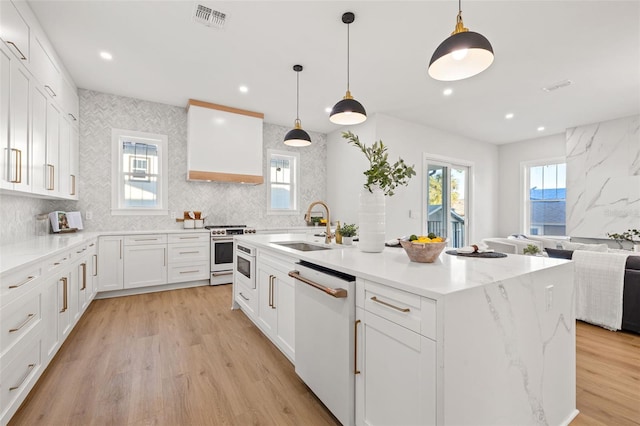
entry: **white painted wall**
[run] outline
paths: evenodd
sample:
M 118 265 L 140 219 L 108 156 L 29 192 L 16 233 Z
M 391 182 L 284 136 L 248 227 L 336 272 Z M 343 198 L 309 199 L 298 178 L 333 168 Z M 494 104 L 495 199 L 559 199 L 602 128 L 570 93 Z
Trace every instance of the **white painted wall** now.
M 406 188 L 399 188 L 393 197 L 387 197 L 386 222 L 387 239 L 421 231 L 422 218 L 409 218 L 410 209 L 421 213 L 422 207 L 423 157 L 424 153 L 458 159 L 474 164 L 472 191 L 471 197 L 475 200 L 470 219 L 470 239 L 474 242 L 486 237 L 495 236 L 497 231 L 498 179 L 498 149 L 495 145 L 466 138 L 425 126 L 378 114 L 370 117 L 364 124 L 350 128 L 367 145 L 381 139 L 389 148 L 389 157 L 392 162 L 401 157 L 409 164 L 415 164 L 417 174 Z M 342 131 L 349 129 L 341 129 L 327 136 L 327 200 L 332 209 L 332 220 L 357 223 L 358 195 L 365 180 L 362 172 L 368 168 L 368 162 L 359 150 L 347 144 L 341 136 Z
M 515 233 L 525 233 L 521 219 L 524 213 L 523 199 L 524 195 L 522 191 L 524 183 L 521 179 L 522 163 L 555 158 L 564 158 L 566 149 L 565 133 L 498 146 L 499 163 L 498 168 L 499 173 L 498 184 L 498 232 L 495 236 L 505 236 Z

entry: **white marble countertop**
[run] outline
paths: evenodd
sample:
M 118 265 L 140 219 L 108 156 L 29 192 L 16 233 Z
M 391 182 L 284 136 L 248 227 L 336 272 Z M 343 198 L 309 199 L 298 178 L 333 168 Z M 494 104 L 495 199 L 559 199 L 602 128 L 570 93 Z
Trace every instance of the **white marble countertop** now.
M 283 241 L 304 241 L 300 234 L 265 234 L 257 235 L 236 236 L 236 240 L 245 242 L 259 248 L 273 250 L 286 255 L 340 271 L 433 299 L 438 299 L 447 294 L 471 288 L 482 286 L 529 273 L 566 264 L 567 260 L 521 255 L 508 255 L 504 258 L 473 258 L 449 255 L 443 251 L 438 260 L 433 263 L 419 263 L 411 262 L 401 247 L 386 247 L 382 253 L 363 253 L 355 246 L 344 246 L 332 244 L 333 249 L 305 252 L 284 247 L 272 243 Z M 322 239 L 311 239 L 317 242 Z
M 117 235 L 171 234 L 194 233 L 210 233 L 205 229 L 172 229 L 170 230 L 121 231 L 108 231 L 90 232 L 82 231 L 74 233 L 56 234 L 35 237 L 30 239 L 10 244 L 0 245 L 0 274 L 10 273 L 15 269 L 33 264 L 40 261 L 49 256 L 57 254 L 75 247 L 100 236 Z

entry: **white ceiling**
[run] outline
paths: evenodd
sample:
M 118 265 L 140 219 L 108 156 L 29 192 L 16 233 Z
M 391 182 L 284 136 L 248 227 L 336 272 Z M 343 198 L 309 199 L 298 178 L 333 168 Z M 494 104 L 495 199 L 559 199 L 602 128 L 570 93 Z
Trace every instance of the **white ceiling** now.
M 346 89 L 346 25 L 341 22 L 342 12 L 353 11 L 357 18 L 351 26 L 351 93 L 366 107 L 368 114 L 382 113 L 480 140 L 500 144 L 564 132 L 566 128 L 640 113 L 640 1 L 496 1 L 464 0 L 462 6 L 465 26 L 488 37 L 493 46 L 496 60 L 487 71 L 464 81 L 445 83 L 428 78 L 426 69 L 434 49 L 453 31 L 458 5 L 456 1 L 208 1 L 199 2 L 227 14 L 227 25 L 221 31 L 192 22 L 194 1 L 28 1 L 78 87 L 185 107 L 189 98 L 265 113 L 266 122 L 292 127 L 295 118 L 296 86 L 293 64 L 303 64 L 304 70 L 300 75 L 300 117 L 305 130 L 327 133 L 340 128 L 329 122 L 326 110 L 342 98 Z M 540 88 L 569 78 L 573 85 L 550 93 Z M 112 52 L 114 59 L 107 63 L 98 56 L 101 50 Z M 244 95 L 237 90 L 240 85 L 247 85 L 250 91 Z M 444 98 L 442 90 L 451 87 L 453 95 Z M 511 121 L 503 118 L 509 111 L 516 115 Z

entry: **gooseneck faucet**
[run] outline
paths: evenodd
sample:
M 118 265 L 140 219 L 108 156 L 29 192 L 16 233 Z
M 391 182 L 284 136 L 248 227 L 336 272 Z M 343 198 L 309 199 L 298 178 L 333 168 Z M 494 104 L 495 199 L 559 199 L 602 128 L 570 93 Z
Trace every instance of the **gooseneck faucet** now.
M 319 200 L 311 203 L 308 208 L 307 212 L 304 217 L 308 223 L 311 219 L 311 209 L 316 205 L 322 205 L 325 209 L 327 214 L 326 235 L 325 240 L 325 244 L 330 244 L 332 239 L 330 224 L 330 210 L 328 206 L 325 202 Z

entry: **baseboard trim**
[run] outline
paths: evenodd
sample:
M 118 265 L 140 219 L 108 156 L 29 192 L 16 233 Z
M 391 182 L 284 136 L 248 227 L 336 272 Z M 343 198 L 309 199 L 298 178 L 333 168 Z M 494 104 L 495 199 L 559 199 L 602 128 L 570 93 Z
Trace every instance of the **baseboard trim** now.
M 103 299 L 149 293 L 179 289 L 210 285 L 210 281 L 208 280 L 201 280 L 178 283 L 136 288 L 118 290 L 99 292 L 96 294 L 95 299 Z

